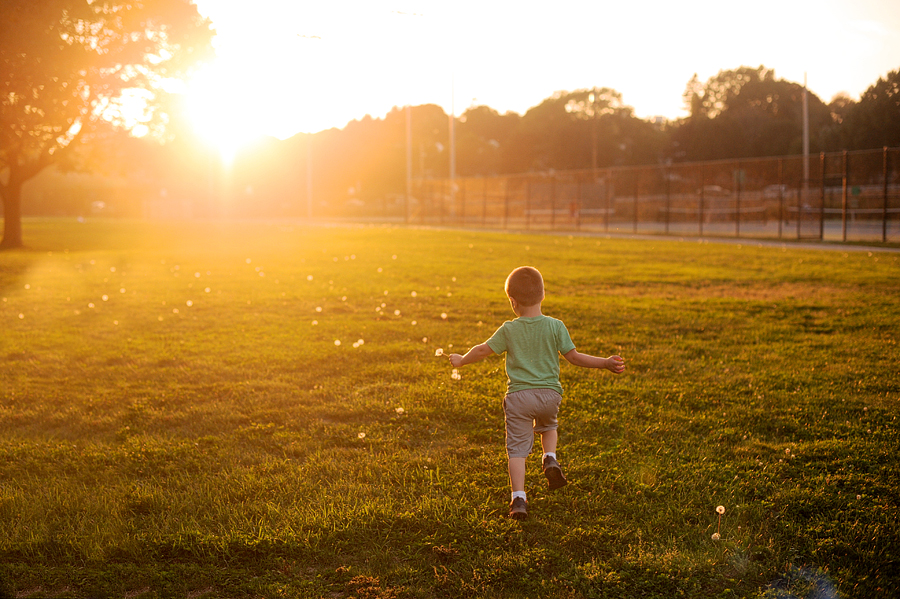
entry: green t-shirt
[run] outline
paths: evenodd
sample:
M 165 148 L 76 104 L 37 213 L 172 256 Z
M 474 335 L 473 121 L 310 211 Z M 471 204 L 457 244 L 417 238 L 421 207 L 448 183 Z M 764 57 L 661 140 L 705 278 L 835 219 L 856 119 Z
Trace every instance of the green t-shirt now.
M 520 317 L 505 323 L 485 342 L 492 351 L 498 354 L 506 352 L 506 370 L 508 378 L 508 394 L 519 390 L 549 388 L 563 394 L 562 386 L 559 381 L 559 354 L 567 353 L 575 348 L 563 321 L 542 315 L 534 317 Z

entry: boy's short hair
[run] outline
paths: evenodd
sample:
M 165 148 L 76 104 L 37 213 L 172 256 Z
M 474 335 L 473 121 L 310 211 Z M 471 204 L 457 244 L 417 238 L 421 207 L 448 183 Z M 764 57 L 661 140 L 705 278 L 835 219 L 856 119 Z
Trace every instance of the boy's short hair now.
M 542 275 L 536 268 L 528 266 L 523 266 L 513 270 L 508 277 L 505 284 L 505 290 L 508 296 L 514 298 L 519 305 L 525 307 L 530 307 L 538 304 L 544 299 L 544 287 Z

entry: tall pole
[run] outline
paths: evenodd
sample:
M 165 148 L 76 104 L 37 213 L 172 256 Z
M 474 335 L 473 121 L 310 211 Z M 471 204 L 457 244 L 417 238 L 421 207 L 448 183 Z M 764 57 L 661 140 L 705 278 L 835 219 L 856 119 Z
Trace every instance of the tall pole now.
M 810 172 L 809 159 L 810 155 L 809 138 L 809 124 L 808 101 L 807 76 L 804 72 L 803 102 L 802 108 L 803 155 L 803 163 L 804 197 L 808 196 Z
M 313 201 L 312 196 L 312 132 L 307 135 L 307 213 L 307 218 L 312 219 L 312 214 Z
M 455 212 L 456 172 L 455 128 L 455 81 L 451 77 L 451 112 L 449 122 L 449 143 L 450 147 L 449 151 L 450 155 L 449 171 L 450 187 L 450 200 L 451 210 Z
M 409 222 L 409 215 L 411 199 L 412 179 L 412 139 L 411 116 L 411 106 L 407 104 L 406 109 L 406 187 L 405 210 L 404 220 L 407 225 Z

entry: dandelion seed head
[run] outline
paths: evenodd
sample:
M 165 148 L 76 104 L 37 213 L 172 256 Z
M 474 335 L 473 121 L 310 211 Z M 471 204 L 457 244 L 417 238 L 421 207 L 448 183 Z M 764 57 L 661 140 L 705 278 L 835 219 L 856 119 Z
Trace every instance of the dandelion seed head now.
M 247 264 L 249 264 L 253 261 L 249 258 L 247 258 L 246 261 Z
M 403 407 L 397 407 L 395 411 L 398 414 L 403 414 L 405 411 Z
M 24 289 L 29 290 L 31 288 L 30 284 L 25 284 Z
M 377 270 L 378 273 L 382 273 L 383 271 L 383 270 L 380 266 Z
M 193 302 L 192 300 L 188 300 L 187 299 L 186 304 L 188 307 L 192 307 L 193 306 Z
M 158 321 L 162 322 L 164 320 L 163 316 L 159 316 L 158 319 Z
M 364 344 L 366 342 L 361 338 L 357 340 L 357 342 L 360 346 Z
M 121 293 L 119 294 L 122 294 L 126 293 L 126 289 L 124 288 L 120 288 L 119 292 Z
M 311 324 L 314 325 L 312 326 L 318 325 L 318 321 L 317 320 L 313 320 Z
M 417 326 L 417 322 L 418 321 L 415 320 L 411 321 L 411 325 L 415 326 L 416 324 Z
M 452 282 L 456 282 L 457 278 L 456 277 L 452 277 Z
M 19 313 L 18 316 L 19 319 L 23 319 L 25 318 L 24 313 Z
M 442 356 L 443 354 L 443 349 L 441 348 L 439 348 L 435 350 L 435 356 L 438 357 Z
M 335 340 L 334 343 L 335 346 L 339 346 L 341 345 L 341 341 L 339 340 Z
M 201 276 L 200 272 L 195 272 L 194 274 L 195 278 L 200 278 Z
M 313 280 L 313 276 L 312 275 L 308 275 L 307 277 L 307 281 L 311 281 Z
M 173 310 L 172 310 L 174 314 L 178 314 L 179 312 L 178 308 L 173 308 Z
M 392 260 L 396 260 L 397 259 L 397 255 L 395 254 L 393 255 L 392 256 Z
M 114 319 L 113 324 L 117 326 L 119 323 L 119 321 Z
M 321 313 L 322 311 L 322 307 L 318 306 L 320 307 L 316 307 L 315 310 L 317 313 Z
M 92 309 L 95 307 L 94 303 L 88 303 L 88 307 Z
M 105 294 L 101 296 L 102 301 L 104 301 L 105 302 L 109 300 L 109 296 Z
M 721 515 L 725 513 L 725 507 L 721 505 L 720 505 L 716 507 L 716 512 Z
M 400 316 L 401 313 L 399 309 L 398 309 L 394 311 L 394 315 L 396 316 Z
M 712 538 L 713 541 L 719 541 L 720 539 L 721 538 L 719 533 L 713 533 L 711 538 Z
M 441 318 L 445 320 L 449 317 L 448 316 L 447 313 L 443 312 L 442 314 L 441 312 Z
M 861 499 L 861 495 L 858 494 L 856 497 L 858 501 L 859 500 Z
M 364 439 L 366 435 L 366 433 L 364 432 L 359 432 L 357 436 L 358 436 L 359 439 Z
M 115 273 L 116 271 L 116 267 L 110 267 L 110 271 L 111 273 Z
M 207 287 L 204 289 L 205 293 L 210 293 L 211 289 L 208 287 Z
M 412 291 L 411 293 L 411 297 L 417 297 L 417 293 L 416 291 Z

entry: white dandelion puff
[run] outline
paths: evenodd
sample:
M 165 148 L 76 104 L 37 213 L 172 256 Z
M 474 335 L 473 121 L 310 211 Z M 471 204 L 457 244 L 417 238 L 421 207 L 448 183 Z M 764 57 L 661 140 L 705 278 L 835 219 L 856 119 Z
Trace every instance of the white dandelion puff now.
M 172 310 L 174 314 L 178 314 L 179 312 L 178 308 L 173 308 L 173 310 Z
M 24 319 L 25 317 L 24 313 L 19 313 L 18 318 L 20 319 Z
M 110 271 L 111 273 L 115 273 L 116 272 L 116 268 L 114 267 L 110 267 Z
M 124 288 L 120 288 L 119 292 L 121 293 L 119 294 L 122 294 L 126 293 L 126 289 Z
M 452 373 L 451 374 L 451 378 L 454 380 L 459 380 L 461 379 L 461 375 L 459 374 L 458 369 L 453 369 Z
M 253 261 L 249 258 L 247 258 L 246 261 L 247 264 L 249 264 Z
M 193 302 L 192 300 L 188 300 L 187 299 L 186 304 L 188 307 L 192 307 L 193 306 Z
M 195 278 L 200 278 L 201 276 L 202 275 L 198 272 L 195 272 L 194 274 Z
M 364 432 L 359 432 L 357 436 L 358 436 L 359 439 L 364 439 L 366 435 L 366 433 Z
M 318 321 L 317 320 L 313 320 L 311 324 L 314 325 L 312 326 L 318 325 Z
M 316 307 L 315 310 L 317 313 L 321 313 L 322 311 L 322 307 L 318 306 L 320 307 Z
M 720 539 L 721 538 L 719 533 L 713 533 L 711 538 L 712 538 L 713 541 L 719 541 Z
M 164 320 L 163 316 L 159 316 L 158 319 L 158 321 L 162 322 Z
M 382 273 L 383 271 L 383 270 L 380 266 L 377 270 L 378 273 Z
M 335 346 L 339 346 L 341 345 L 341 341 L 339 340 L 335 340 L 334 343 Z
M 88 307 L 92 309 L 95 307 L 94 303 L 88 303 Z
M 395 316 L 400 316 L 401 314 L 400 310 L 398 309 L 393 311 Z
M 26 284 L 24 287 L 24 289 L 29 290 L 31 288 L 30 284 Z
M 441 317 L 444 321 L 445 320 L 449 317 L 448 316 L 446 312 L 442 312 L 444 313 L 441 313 Z
M 361 337 L 357 342 L 360 346 L 364 345 L 365 342 L 364 341 Z
M 721 505 L 719 505 L 718 507 L 717 505 L 716 511 L 718 514 L 723 515 L 725 512 L 725 507 Z
M 313 275 L 308 275 L 307 277 L 307 281 L 312 281 L 313 279 Z
M 411 321 L 411 325 L 415 326 L 416 324 L 417 326 L 417 322 L 418 321 L 415 320 Z
M 443 354 L 443 349 L 441 348 L 439 348 L 435 350 L 435 356 L 438 357 L 442 356 Z
M 104 301 L 105 302 L 109 300 L 109 296 L 105 294 L 101 296 L 102 301 Z
M 416 296 L 417 298 L 417 293 L 416 291 L 412 291 L 411 294 L 411 296 L 415 298 Z
M 395 410 L 395 411 L 398 415 L 402 415 L 405 411 L 403 407 L 397 407 Z

